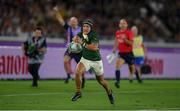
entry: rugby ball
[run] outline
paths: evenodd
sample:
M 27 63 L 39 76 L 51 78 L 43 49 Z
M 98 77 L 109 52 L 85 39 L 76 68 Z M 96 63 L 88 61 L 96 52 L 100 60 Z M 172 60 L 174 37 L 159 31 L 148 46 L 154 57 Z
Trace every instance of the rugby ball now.
M 78 53 L 82 51 L 82 45 L 78 43 L 71 42 L 68 47 L 68 51 L 71 53 Z

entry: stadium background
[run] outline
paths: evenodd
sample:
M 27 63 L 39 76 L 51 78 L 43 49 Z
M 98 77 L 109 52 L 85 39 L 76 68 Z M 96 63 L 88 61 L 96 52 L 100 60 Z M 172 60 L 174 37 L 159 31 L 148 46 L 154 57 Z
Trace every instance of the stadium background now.
M 180 24 L 179 20 L 180 14 L 180 8 L 179 10 L 180 5 L 179 0 L 174 0 L 173 2 L 169 0 L 158 0 L 160 1 L 152 0 L 132 0 L 134 1 L 126 0 L 91 0 L 55 0 L 11 0 L 5 1 L 7 0 L 1 0 L 0 5 L 1 5 L 0 12 L 1 10 L 0 21 L 0 35 L 8 37 L 10 36 L 15 37 L 22 37 L 31 35 L 32 29 L 38 24 L 44 25 L 44 36 L 51 38 L 65 38 L 65 31 L 56 21 L 53 16 L 53 8 L 56 4 L 58 6 L 65 19 L 67 19 L 72 16 L 78 17 L 80 22 L 84 19 L 88 17 L 94 19 L 95 23 L 96 30 L 100 33 L 101 39 L 106 40 L 113 40 L 114 31 L 118 28 L 118 22 L 120 18 L 126 18 L 130 26 L 137 25 L 140 30 L 140 34 L 144 35 L 145 41 L 151 42 L 149 41 L 174 42 L 179 42 L 180 40 L 179 34 Z

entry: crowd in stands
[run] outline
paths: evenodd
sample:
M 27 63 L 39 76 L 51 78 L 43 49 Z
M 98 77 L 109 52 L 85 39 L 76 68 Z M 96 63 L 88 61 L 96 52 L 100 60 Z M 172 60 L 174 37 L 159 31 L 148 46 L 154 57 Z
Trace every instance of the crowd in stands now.
M 60 12 L 63 16 L 66 21 L 72 16 L 77 17 L 81 23 L 83 19 L 88 18 L 92 18 L 95 24 L 95 28 L 100 34 L 101 39 L 111 40 L 114 38 L 115 32 L 118 28 L 118 23 L 121 18 L 125 18 L 128 22 L 130 27 L 134 25 L 138 26 L 140 32 L 144 37 L 145 41 L 155 41 L 176 42 L 180 42 L 180 0 L 172 0 L 174 1 L 168 0 L 0 0 L 0 36 L 10 37 L 8 36 L 15 37 L 21 36 L 23 37 L 32 35 L 32 30 L 38 25 L 43 26 L 45 36 L 51 38 L 65 38 L 66 34 L 65 31 L 55 18 L 53 11 L 53 7 L 57 5 L 59 8 Z

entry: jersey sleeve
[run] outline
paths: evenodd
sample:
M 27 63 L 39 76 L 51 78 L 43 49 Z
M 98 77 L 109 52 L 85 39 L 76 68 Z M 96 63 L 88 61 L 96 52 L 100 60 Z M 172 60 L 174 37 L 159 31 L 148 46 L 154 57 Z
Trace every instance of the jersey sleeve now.
M 95 31 L 92 35 L 91 42 L 92 43 L 99 43 L 99 36 Z
M 64 27 L 63 25 L 64 29 L 68 30 L 69 26 L 65 21 Z

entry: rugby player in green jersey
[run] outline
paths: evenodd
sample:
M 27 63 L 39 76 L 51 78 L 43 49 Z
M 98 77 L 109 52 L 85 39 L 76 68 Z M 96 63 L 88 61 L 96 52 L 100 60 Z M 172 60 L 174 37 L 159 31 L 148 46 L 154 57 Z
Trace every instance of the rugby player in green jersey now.
M 95 73 L 97 81 L 99 82 L 99 84 L 103 86 L 106 91 L 111 104 L 114 104 L 114 97 L 112 91 L 107 82 L 104 78 L 104 74 L 103 65 L 101 58 L 99 47 L 99 39 L 98 34 L 91 28 L 93 28 L 93 24 L 92 20 L 88 19 L 87 19 L 83 21 L 83 25 L 82 28 L 83 28 L 82 32 L 78 33 L 73 39 L 74 42 L 79 43 L 83 46 L 82 55 L 81 59 L 76 68 L 76 74 L 75 78 L 76 86 L 76 91 L 75 95 L 70 99 L 73 101 L 75 101 L 81 98 L 82 94 L 81 89 L 82 77 L 83 73 L 84 73 L 90 69 Z

